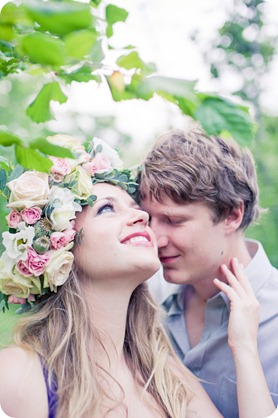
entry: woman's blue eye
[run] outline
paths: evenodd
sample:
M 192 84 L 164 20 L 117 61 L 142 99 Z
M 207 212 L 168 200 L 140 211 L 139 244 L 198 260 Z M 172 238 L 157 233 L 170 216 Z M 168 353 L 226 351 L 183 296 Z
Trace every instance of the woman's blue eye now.
M 114 207 L 111 203 L 107 203 L 105 204 L 98 209 L 97 214 L 97 215 L 105 213 L 112 212 L 114 211 Z

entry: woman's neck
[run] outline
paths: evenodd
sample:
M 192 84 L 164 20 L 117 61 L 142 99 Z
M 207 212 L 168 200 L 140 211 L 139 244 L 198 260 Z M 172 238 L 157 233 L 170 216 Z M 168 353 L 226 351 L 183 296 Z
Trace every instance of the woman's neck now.
M 86 299 L 89 311 L 90 320 L 93 327 L 97 332 L 99 343 L 96 344 L 93 355 L 98 357 L 97 362 L 106 370 L 112 373 L 116 372 L 118 367 L 124 360 L 124 342 L 126 326 L 127 313 L 129 302 L 133 289 L 122 288 L 115 286 L 102 286 L 91 284 L 83 290 Z

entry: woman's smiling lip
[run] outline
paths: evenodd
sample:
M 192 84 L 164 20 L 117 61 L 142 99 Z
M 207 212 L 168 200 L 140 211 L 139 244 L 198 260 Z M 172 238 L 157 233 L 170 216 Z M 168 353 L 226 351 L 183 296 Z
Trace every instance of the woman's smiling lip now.
M 143 246 L 152 247 L 153 245 L 150 235 L 149 236 L 148 232 L 135 232 L 131 234 L 130 234 L 124 238 L 120 241 L 123 245 L 124 244 L 139 246 Z

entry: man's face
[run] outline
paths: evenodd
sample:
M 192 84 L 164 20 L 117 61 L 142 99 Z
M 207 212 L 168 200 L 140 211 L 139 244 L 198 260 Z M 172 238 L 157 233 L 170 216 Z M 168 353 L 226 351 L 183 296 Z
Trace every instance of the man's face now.
M 179 204 L 171 200 L 169 197 L 165 196 L 162 203 L 146 198 L 141 201 L 142 208 L 150 214 L 150 225 L 156 236 L 158 243 L 158 252 L 160 260 L 163 266 L 165 279 L 170 282 L 179 284 L 186 283 L 194 285 L 208 285 L 214 287 L 212 283 L 213 278 L 219 277 L 219 266 L 229 260 L 228 234 L 225 227 L 226 223 L 225 220 L 218 223 L 213 223 L 213 213 L 206 203 L 202 202 Z

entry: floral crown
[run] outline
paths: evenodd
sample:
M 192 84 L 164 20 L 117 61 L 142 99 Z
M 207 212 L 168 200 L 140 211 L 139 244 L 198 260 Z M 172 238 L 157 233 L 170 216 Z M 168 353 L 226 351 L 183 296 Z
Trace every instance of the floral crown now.
M 0 258 L 0 311 L 8 307 L 8 303 L 20 303 L 24 305 L 21 311 L 29 308 L 41 295 L 51 292 L 57 292 L 57 287 L 61 286 L 67 279 L 71 270 L 74 257 L 71 250 L 74 244 L 75 236 L 79 234 L 74 230 L 76 213 L 82 210 L 82 206 L 88 204 L 92 206 L 97 197 L 92 194 L 92 185 L 101 182 L 107 182 L 121 187 L 133 196 L 136 190 L 136 183 L 131 177 L 131 172 L 123 169 L 123 165 L 117 152 L 108 145 L 98 138 L 94 138 L 86 148 L 79 140 L 70 136 L 60 134 L 47 138 L 49 142 L 67 148 L 77 157 L 73 159 L 65 158 L 49 157 L 53 164 L 50 170 L 50 174 L 34 171 L 25 171 L 21 166 L 17 166 L 10 176 L 4 189 L 8 202 L 7 207 L 11 209 L 7 217 L 9 230 L 2 233 L 4 250 Z

